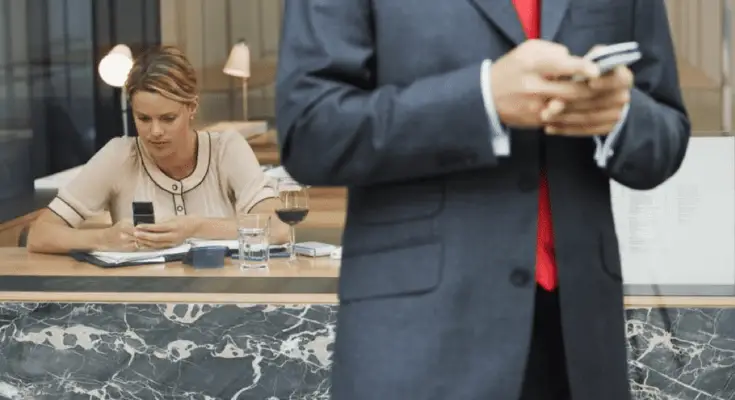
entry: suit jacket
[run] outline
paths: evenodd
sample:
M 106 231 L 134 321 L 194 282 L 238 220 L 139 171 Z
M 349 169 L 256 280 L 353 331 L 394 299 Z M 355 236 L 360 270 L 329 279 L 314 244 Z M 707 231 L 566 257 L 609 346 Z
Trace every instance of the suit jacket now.
M 560 299 L 570 381 L 574 399 L 619 400 L 629 398 L 620 258 L 609 197 L 610 178 L 634 189 L 652 189 L 668 179 L 680 167 L 691 131 L 680 93 L 674 53 L 663 0 L 542 0 L 542 38 L 565 44 L 573 54 L 583 55 L 594 45 L 637 40 L 644 58 L 632 67 L 636 80 L 626 121 L 613 149 L 614 154 L 603 170 L 593 162 L 594 143 L 591 138 L 547 137 L 537 131 L 511 130 L 511 155 L 497 158 L 491 144 L 491 131 L 479 84 L 482 60 L 498 59 L 525 39 L 511 0 L 289 0 L 286 4 L 277 78 L 277 121 L 283 166 L 299 181 L 314 185 L 346 185 L 349 190 L 339 294 L 340 311 L 333 362 L 333 398 L 341 400 L 510 400 L 518 398 L 532 330 L 539 173 L 543 161 L 548 171 L 560 286 Z

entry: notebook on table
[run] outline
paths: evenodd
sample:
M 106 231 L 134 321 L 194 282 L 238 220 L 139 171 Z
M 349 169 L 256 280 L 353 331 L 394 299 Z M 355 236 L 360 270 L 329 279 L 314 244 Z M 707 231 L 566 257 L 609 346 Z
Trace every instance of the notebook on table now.
M 192 247 L 219 246 L 227 247 L 230 255 L 238 253 L 238 240 L 212 240 L 190 239 L 187 242 L 179 246 L 165 249 L 150 251 L 121 252 L 103 251 L 73 251 L 69 253 L 75 260 L 89 263 L 96 266 L 104 268 L 113 268 L 154 264 L 158 264 L 170 262 L 182 261 Z M 285 245 L 274 245 L 269 247 L 269 252 L 281 252 L 285 250 Z
M 145 265 L 150 264 L 158 264 L 183 260 L 191 245 L 187 243 L 176 247 L 153 251 L 120 252 L 104 251 L 94 251 L 90 252 L 84 251 L 72 251 L 70 254 L 75 260 L 92 264 L 99 267 L 110 268 Z

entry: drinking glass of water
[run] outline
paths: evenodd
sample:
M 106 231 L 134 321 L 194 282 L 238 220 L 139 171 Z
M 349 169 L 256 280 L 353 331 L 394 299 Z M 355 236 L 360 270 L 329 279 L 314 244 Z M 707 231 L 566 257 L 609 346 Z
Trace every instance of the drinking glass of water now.
M 309 211 L 309 206 L 308 202 L 309 198 L 307 188 L 291 178 L 290 177 L 278 179 L 277 188 L 279 194 L 280 204 L 276 210 L 276 214 L 281 221 L 289 225 L 290 229 L 289 246 L 288 246 L 291 262 L 297 258 L 294 250 L 295 240 L 295 226 L 305 219 Z
M 266 268 L 269 260 L 269 238 L 270 216 L 258 214 L 246 214 L 238 217 L 238 241 L 239 261 L 241 269 L 253 269 Z

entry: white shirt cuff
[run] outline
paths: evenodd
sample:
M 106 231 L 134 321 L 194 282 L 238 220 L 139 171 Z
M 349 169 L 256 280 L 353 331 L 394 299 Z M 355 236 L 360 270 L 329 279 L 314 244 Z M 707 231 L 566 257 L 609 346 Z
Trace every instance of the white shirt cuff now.
M 493 99 L 491 77 L 490 70 L 492 66 L 492 61 L 486 58 L 481 65 L 481 73 L 480 82 L 485 109 L 487 113 L 491 130 L 491 142 L 493 150 L 496 156 L 510 156 L 510 136 L 507 131 L 501 124 Z
M 626 121 L 629 110 L 629 104 L 626 104 L 622 111 L 621 118 L 611 132 L 607 136 L 603 142 L 602 138 L 599 136 L 595 136 L 594 139 L 596 146 L 594 158 L 598 167 L 605 168 L 609 160 L 614 154 L 613 147 Z

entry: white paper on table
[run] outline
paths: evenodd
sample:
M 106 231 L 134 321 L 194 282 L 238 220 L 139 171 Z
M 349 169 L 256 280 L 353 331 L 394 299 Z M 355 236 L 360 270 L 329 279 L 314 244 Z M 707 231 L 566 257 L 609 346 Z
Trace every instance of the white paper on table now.
M 147 262 L 165 262 L 165 256 L 172 255 L 178 255 L 186 253 L 190 249 L 191 245 L 187 243 L 176 247 L 166 249 L 151 251 L 121 252 L 96 251 L 89 254 L 105 262 L 118 264 L 134 262 L 146 263 Z

